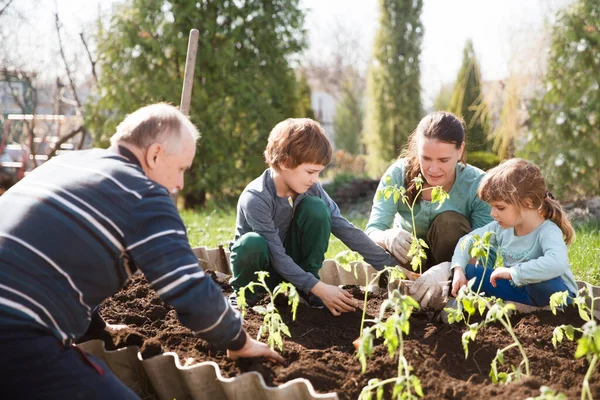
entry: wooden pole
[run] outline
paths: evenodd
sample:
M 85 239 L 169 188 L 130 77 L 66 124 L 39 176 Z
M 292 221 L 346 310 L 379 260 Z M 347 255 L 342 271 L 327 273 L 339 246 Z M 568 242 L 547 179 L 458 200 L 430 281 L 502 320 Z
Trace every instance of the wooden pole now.
M 194 78 L 195 65 L 198 45 L 199 31 L 196 29 L 190 29 L 185 67 L 184 78 L 180 106 L 180 111 L 187 116 L 189 116 L 190 104 Z M 177 193 L 171 193 L 171 198 L 177 206 Z
M 190 104 L 191 102 L 191 96 L 194 78 L 195 64 L 198 45 L 199 31 L 196 29 L 191 29 L 190 32 L 187 51 L 187 56 L 186 60 L 184 77 L 182 93 L 180 107 L 180 111 L 186 115 L 189 115 Z

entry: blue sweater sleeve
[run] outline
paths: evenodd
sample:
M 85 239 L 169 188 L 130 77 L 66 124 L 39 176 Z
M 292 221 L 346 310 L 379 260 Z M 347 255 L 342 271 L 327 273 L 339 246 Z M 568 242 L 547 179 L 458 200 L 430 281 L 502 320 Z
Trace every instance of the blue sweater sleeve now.
M 560 228 L 552 224 L 547 224 L 540 231 L 537 239 L 544 254 L 537 258 L 515 265 L 510 268 L 512 279 L 515 285 L 520 286 L 528 284 L 537 283 L 565 275 L 570 269 L 569 264 L 567 247 L 564 241 Z
M 219 287 L 202 271 L 187 239 L 185 227 L 173 203 L 166 192 L 162 193 L 155 192 L 144 197 L 139 203 L 132 213 L 128 230 L 125 236 L 127 254 L 145 275 L 161 299 L 175 308 L 182 323 L 196 334 L 218 348 L 237 350 L 245 345 L 246 335 L 242 328 L 240 313 L 231 308 Z

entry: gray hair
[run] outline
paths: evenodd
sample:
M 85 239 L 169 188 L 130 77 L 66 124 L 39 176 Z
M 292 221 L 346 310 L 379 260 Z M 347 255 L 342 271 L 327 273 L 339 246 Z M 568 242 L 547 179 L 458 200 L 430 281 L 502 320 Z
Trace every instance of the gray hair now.
M 178 153 L 181 149 L 184 134 L 188 134 L 196 141 L 200 136 L 197 129 L 187 116 L 186 116 L 174 106 L 164 103 L 158 103 L 143 107 L 128 115 L 118 126 L 116 132 L 110 139 L 111 145 L 115 145 L 122 142 L 134 145 L 140 149 L 145 150 L 155 143 L 159 143 L 164 146 L 167 153 L 172 154 Z

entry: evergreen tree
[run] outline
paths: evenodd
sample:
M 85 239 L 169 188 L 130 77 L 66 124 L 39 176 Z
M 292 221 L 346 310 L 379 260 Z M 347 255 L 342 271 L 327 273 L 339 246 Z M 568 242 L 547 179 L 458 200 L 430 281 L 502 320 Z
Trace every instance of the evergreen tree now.
M 580 0 L 559 13 L 553 27 L 548 69 L 544 81 L 545 91 L 530 106 L 530 117 L 532 140 L 527 147 L 527 156 L 540 165 L 551 190 L 563 198 L 582 197 L 600 194 L 600 59 L 600 3 L 596 0 Z
M 439 91 L 435 98 L 432 106 L 434 111 L 446 111 L 448 110 L 453 91 L 454 84 L 445 84 L 441 86 Z
M 127 0 L 114 15 L 108 27 L 99 31 L 98 48 L 102 70 L 98 84 L 99 92 L 89 110 L 88 123 L 95 128 L 97 144 L 104 144 L 125 115 L 146 104 L 163 100 L 177 105 L 180 101 L 189 29 L 197 28 L 200 32 L 190 116 L 201 132 L 194 164 L 186 177 L 185 197 L 187 205 L 202 203 L 207 193 L 217 196 L 238 196 L 245 185 L 265 168 L 262 154 L 271 128 L 282 119 L 296 116 L 298 109 L 298 88 L 294 72 L 288 62 L 305 47 L 304 13 L 299 7 L 299 0 L 252 0 L 241 2 L 225 0 Z
M 423 0 L 379 0 L 380 20 L 374 43 L 373 58 L 369 69 L 368 84 L 368 101 L 366 143 L 368 147 L 368 156 L 369 172 L 374 175 L 381 174 L 406 143 L 407 138 L 416 127 L 422 115 L 422 106 L 420 94 L 420 57 L 423 28 L 420 18 L 423 4 Z
M 304 71 L 299 75 L 298 88 L 298 99 L 297 103 L 298 105 L 295 117 L 302 118 L 308 118 L 315 119 L 315 114 L 312 108 L 311 99 L 311 89 L 309 85 L 307 77 Z
M 481 75 L 479 65 L 477 61 L 472 41 L 468 40 L 463 51 L 463 60 L 462 65 L 458 73 L 456 81 L 448 107 L 448 111 L 463 118 L 466 124 L 466 135 L 467 150 L 478 151 L 485 151 L 489 150 L 491 146 L 487 139 L 487 108 L 483 100 Z
M 360 154 L 361 150 L 361 135 L 363 127 L 363 105 L 362 92 L 359 87 L 358 77 L 354 74 L 348 74 L 342 83 L 341 88 L 340 99 L 337 105 L 334 122 L 334 130 L 336 147 L 355 155 Z

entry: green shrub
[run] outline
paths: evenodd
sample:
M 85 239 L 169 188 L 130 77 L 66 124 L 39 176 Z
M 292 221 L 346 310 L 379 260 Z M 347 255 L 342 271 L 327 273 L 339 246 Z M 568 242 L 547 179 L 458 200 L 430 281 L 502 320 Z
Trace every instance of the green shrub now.
M 485 171 L 498 165 L 501 161 L 495 153 L 482 151 L 474 151 L 467 154 L 467 161 L 468 163 Z

